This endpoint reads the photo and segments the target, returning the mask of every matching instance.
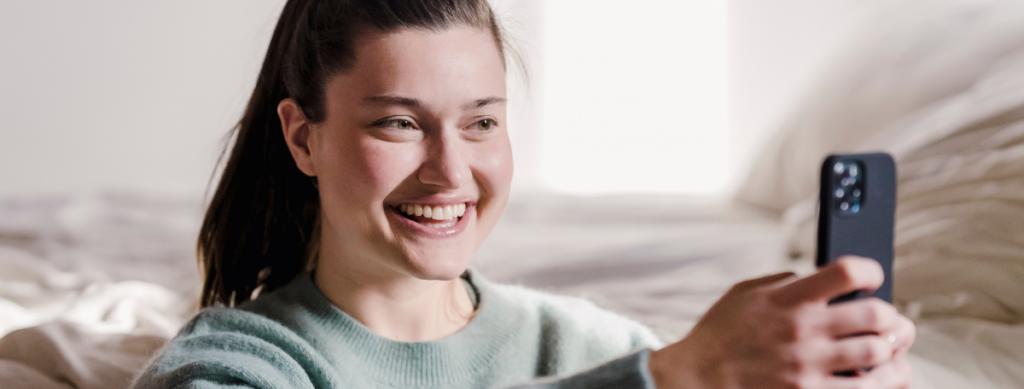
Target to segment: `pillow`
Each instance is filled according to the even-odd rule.
[[[826,154],[882,150],[893,154],[898,170],[898,200],[895,233],[895,303],[913,318],[968,317],[1003,323],[1024,323],[1024,243],[1024,3],[1009,1],[908,2],[881,20],[840,58],[766,149],[737,196],[738,200],[783,213],[793,256],[810,256],[814,251],[817,203],[818,169]]]

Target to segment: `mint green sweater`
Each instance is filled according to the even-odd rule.
[[[497,388],[510,386],[536,388],[655,388],[646,365],[650,347],[659,347],[659,342],[646,327],[580,299],[552,295],[524,288],[490,283],[471,270],[465,276],[477,293],[479,310],[470,323],[459,332],[441,340],[425,342],[397,342],[378,335],[327,301],[306,272],[284,287],[236,308],[205,308],[172,339],[136,380],[135,388]]]

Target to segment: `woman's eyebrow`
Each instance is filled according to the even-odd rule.
[[[381,105],[385,106],[396,105],[404,106],[414,108],[422,106],[419,100],[414,98],[390,95],[383,95],[379,96],[373,96],[364,98],[364,103],[371,105]]]
[[[471,103],[464,106],[463,109],[465,110],[479,108],[489,105],[494,104],[502,104],[506,103],[507,99],[500,97],[487,97],[489,98],[478,99]]]
[[[363,99],[364,103],[370,105],[376,105],[387,106],[396,105],[414,108],[422,107],[422,103],[417,99],[409,97],[390,95],[380,95],[367,97]],[[493,104],[502,104],[506,103],[507,99],[502,97],[489,97],[478,99],[463,106],[464,110],[474,109]]]

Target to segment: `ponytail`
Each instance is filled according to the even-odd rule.
[[[317,238],[314,231],[319,211],[318,192],[311,182],[296,166],[283,137],[281,124],[276,112],[278,102],[289,97],[283,78],[285,52],[295,35],[297,24],[310,1],[288,1],[274,33],[252,96],[241,120],[234,130],[236,138],[219,184],[212,198],[199,234],[198,257],[204,279],[201,306],[225,305],[230,306],[249,300],[258,289],[271,290],[286,284],[308,265],[307,249]]]

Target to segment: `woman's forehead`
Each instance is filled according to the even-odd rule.
[[[327,86],[328,100],[360,100],[374,96],[406,96],[428,102],[445,103],[463,103],[467,101],[493,97],[504,97],[506,92],[504,64],[497,45],[489,31],[468,27],[456,27],[440,31],[417,29],[407,29],[386,33],[369,33],[355,42],[355,61],[350,69],[331,78]]]

